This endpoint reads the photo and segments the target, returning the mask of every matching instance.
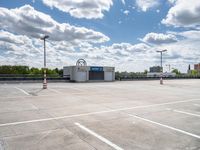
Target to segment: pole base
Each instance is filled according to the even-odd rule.
[[[163,80],[161,76],[160,80],[160,84],[163,85]]]
[[[43,89],[47,89],[47,84],[46,77],[43,82]]]
[[[47,85],[43,85],[43,89],[47,89]]]

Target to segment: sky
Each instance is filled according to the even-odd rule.
[[[155,51],[166,49],[168,51],[163,54],[163,63],[164,71],[169,71],[168,66],[170,64],[172,68],[176,68],[182,72],[186,72],[189,64],[193,65],[200,62],[200,0],[22,0],[18,1],[8,0],[0,0],[0,65],[27,65],[33,67],[43,67],[43,42],[40,38],[46,35],[50,35],[46,42],[47,60],[47,68],[62,68],[63,66],[74,65],[79,58],[85,59],[88,65],[101,66],[114,66],[117,71],[127,71],[140,72],[152,66],[156,66],[160,65],[160,54]]]

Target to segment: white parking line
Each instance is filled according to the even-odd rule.
[[[61,94],[61,92],[57,90],[53,89],[49,89],[49,90],[54,92],[58,94]]]
[[[192,104],[195,106],[200,107],[200,104]]]
[[[22,89],[17,87],[14,88],[17,89],[24,93],[24,94],[29,95],[31,95],[29,93]]]
[[[147,119],[145,119],[145,118],[130,114],[128,114],[129,116],[137,118],[144,121],[149,122],[153,124],[155,124],[169,129],[173,130],[177,132],[181,132],[180,133],[194,137],[198,139],[200,139],[200,136],[186,131],[176,128],[166,125],[160,123]]]
[[[189,115],[191,116],[200,117],[200,115],[198,114],[196,114],[188,112],[177,110],[172,110],[175,112]]]
[[[4,150],[3,143],[4,142],[0,141],[0,150]]]
[[[133,109],[144,108],[160,106],[168,105],[173,104],[183,103],[193,101],[200,101],[199,99],[192,99],[190,100],[176,101],[164,103],[154,104],[150,105],[136,106],[132,107],[128,107],[117,109],[104,110],[102,111],[93,112],[78,114],[71,115],[65,116],[56,117],[40,119],[33,120],[29,120],[25,121],[15,122],[0,124],[0,128],[2,126],[6,126],[22,124],[37,122],[47,121],[52,120],[57,120],[67,118],[72,118],[76,117],[87,116],[91,115],[107,113],[114,112],[129,110]]]
[[[76,125],[80,128],[92,135],[94,136],[103,142],[107,144],[113,148],[117,150],[123,150],[123,149],[110,141],[100,135],[89,129],[79,123],[75,123],[75,125]]]

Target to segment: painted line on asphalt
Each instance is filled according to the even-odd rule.
[[[47,89],[54,92],[58,94],[61,94],[61,92],[57,90],[53,89]]]
[[[173,130],[177,132],[179,132],[183,134],[188,135],[192,137],[194,137],[198,139],[200,139],[200,136],[186,131],[173,127],[166,125],[162,124],[158,122],[153,121],[145,118],[130,114],[128,114],[129,116],[134,117],[141,120],[152,123],[153,124],[155,124],[169,129]]]
[[[29,93],[22,89],[17,87],[14,88],[17,89],[23,93],[27,95],[31,95]]]
[[[32,97],[36,97],[36,96],[34,96],[30,94],[30,96],[8,96],[10,97],[6,96],[7,97],[3,96],[5,97],[0,97],[6,99],[11,99],[22,98],[26,98],[32,96]],[[55,96],[56,97],[60,95],[61,94],[55,94],[53,95],[37,95],[38,98],[39,97],[50,97]],[[63,93],[62,95],[64,95]]]
[[[4,150],[3,142],[1,140],[0,143],[0,150]]]
[[[200,107],[200,104],[192,104],[195,106]]]
[[[191,116],[200,117],[200,115],[198,114],[196,114],[188,112],[177,110],[172,110],[175,112],[189,115]]]
[[[84,126],[79,123],[74,123],[74,124],[85,131],[94,136],[103,142],[107,144],[113,148],[117,150],[125,150],[123,149],[117,145],[108,140],[100,135],[91,130]]]
[[[70,115],[57,117],[45,118],[43,119],[31,120],[16,122],[15,122],[0,124],[0,127],[5,126],[15,125],[22,124],[38,122],[54,120],[58,120],[67,118],[71,118],[85,116],[93,115],[98,114],[108,113],[113,112],[124,111],[133,109],[144,108],[160,106],[168,105],[172,104],[176,104],[181,103],[193,101],[200,101],[200,99],[193,99],[189,100],[177,101],[164,103],[156,104],[147,105],[139,106],[129,107],[117,109],[112,109],[95,112],[93,112],[78,114]]]

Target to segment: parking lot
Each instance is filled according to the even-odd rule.
[[[0,84],[0,150],[33,150],[38,149],[59,150],[63,149],[76,150],[147,150],[200,150],[200,80],[187,79],[189,80],[168,80],[164,81],[164,85],[159,85],[159,81],[130,81],[95,83],[48,83],[48,90],[42,90],[42,83],[7,84]]]

